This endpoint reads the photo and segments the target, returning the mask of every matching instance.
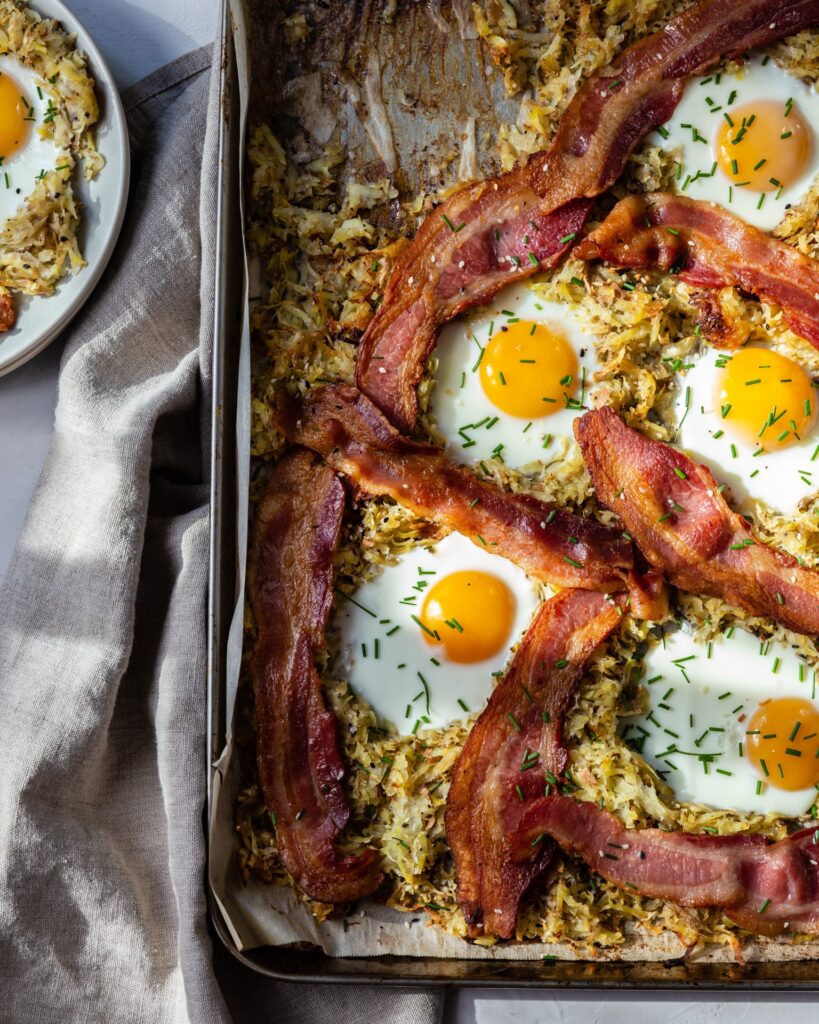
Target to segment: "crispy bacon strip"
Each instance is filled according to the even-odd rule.
[[[771,936],[787,930],[819,934],[819,829],[806,829],[774,844],[763,836],[745,833],[724,836],[696,835],[652,829],[627,830],[616,817],[593,804],[562,796],[549,796],[527,804],[517,826],[516,835],[520,855],[549,836],[565,851],[576,855],[605,878],[622,887],[684,906],[725,908],[727,915],[750,931]]]
[[[819,348],[819,262],[802,255],[794,248],[746,223],[718,205],[667,193],[655,193],[642,196],[630,196],[618,203],[600,227],[591,233],[575,251],[583,259],[601,259],[618,267],[674,269],[680,279],[694,286],[712,289],[732,286],[782,307],[784,319],[793,331]]]
[[[350,385],[336,385],[313,390],[298,404],[280,394],[280,426],[289,439],[314,450],[368,494],[387,496],[415,513],[468,536],[476,544],[513,561],[531,575],[559,586],[606,590],[622,590],[632,565],[632,548],[617,529],[582,518],[564,510],[554,509],[532,497],[505,493],[473,476],[467,469],[450,464],[441,449],[418,443],[400,435],[371,401]]]
[[[522,166],[500,177],[469,186],[453,195],[425,221],[393,270],[380,306],[360,343],[356,383],[406,434],[413,429],[417,414],[416,387],[440,326],[465,309],[488,302],[501,287],[556,264],[585,223],[593,198],[607,189],[619,175],[631,150],[644,134],[670,118],[681,96],[686,78],[724,56],[735,56],[819,21],[819,0],[702,0],[671,20],[663,29],[626,49],[611,66],[588,79],[567,108],[548,154],[535,154]]]
[[[11,295],[5,290],[0,287],[0,333],[6,332],[12,328],[16,321],[16,315]]]
[[[531,804],[539,801],[564,770],[568,756],[562,741],[562,719],[589,655],[621,620],[622,610],[614,601],[592,591],[566,590],[544,603],[523,639],[505,677],[494,690],[488,704],[471,731],[455,768],[447,800],[446,817],[447,839],[455,860],[458,885],[458,902],[464,914],[471,938],[484,934],[508,938],[513,934],[519,901],[534,879],[548,867],[555,848],[547,838],[519,840],[519,831]]]
[[[671,582],[684,590],[713,595],[755,614],[767,616],[798,632],[815,635],[819,630],[819,572],[799,565],[796,559],[756,540],[746,520],[728,507],[711,472],[670,445],[655,441],[627,427],[611,408],[589,412],[575,422],[575,430],[599,500],[620,516],[639,549],[651,564],[663,570]]]
[[[324,631],[332,601],[332,556],[338,541],[345,501],[342,483],[330,468],[319,463],[312,454],[301,449],[281,460],[258,506],[248,563],[248,590],[258,632],[250,661],[258,722],[257,760],[265,802],[273,817],[280,856],[290,875],[310,897],[325,902],[351,902],[376,890],[382,877],[375,851],[369,850],[359,857],[340,856],[333,845],[349,820],[349,809],[341,784],[345,772],[337,741],[335,716],[325,707],[314,663],[315,652],[324,645]]]

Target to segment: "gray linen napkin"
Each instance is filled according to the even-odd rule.
[[[148,78],[124,97],[132,136],[134,184],[122,238],[106,275],[67,339],[61,367],[55,426],[48,457],[0,598],[0,1019],[8,1022],[138,1024],[241,1021],[318,1022],[433,1022],[440,1018],[441,998],[418,991],[287,986],[256,978],[221,951],[214,972],[206,912],[204,871],[205,629],[207,570],[209,403],[213,300],[218,98],[210,51],[200,49]]]

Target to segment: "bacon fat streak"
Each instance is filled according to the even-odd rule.
[[[575,422],[575,432],[599,500],[621,518],[644,557],[678,587],[691,592],[712,595],[752,613],[767,616],[797,632],[814,635],[819,632],[819,571],[801,566],[795,558],[756,540],[746,520],[728,507],[709,468],[697,464],[670,445],[655,441],[626,426],[614,410],[604,408],[587,413]]]
[[[623,590],[633,562],[632,546],[618,530],[549,506],[530,496],[506,493],[478,479],[465,468],[452,465],[441,449],[416,442],[400,435],[373,403],[352,386],[335,385],[313,390],[297,403],[280,393],[280,426],[289,439],[317,451],[333,468],[349,477],[364,493],[374,496],[387,496],[418,515],[464,534],[480,547],[510,559],[534,577],[560,586],[607,590]]]
[[[493,692],[487,706],[471,730],[454,770],[447,801],[446,816],[447,840],[455,859],[459,902],[472,938],[485,934],[508,939],[513,934],[519,902],[533,880],[549,866],[555,849],[548,837],[520,836],[521,824],[528,820],[528,808],[555,785],[569,758],[562,741],[563,717],[589,655],[621,621],[622,608],[611,599],[590,591],[564,590],[543,605],[523,638],[506,675]]]
[[[264,799],[274,821],[279,854],[289,874],[311,898],[325,902],[351,902],[375,891],[382,878],[376,851],[368,850],[358,857],[342,856],[334,844],[349,820],[349,809],[341,784],[345,772],[338,745],[335,716],[325,706],[313,658],[324,643],[324,632],[332,601],[332,556],[338,541],[345,501],[343,485],[334,472],[305,450],[296,450],[283,457],[258,505],[248,564],[248,591],[258,633],[250,661],[258,725],[257,758]]]
[[[819,262],[803,255],[794,248],[748,224],[717,205],[667,193],[654,193],[641,196],[631,196],[619,202],[599,228],[588,235],[574,251],[583,259],[600,259],[615,266],[636,269],[673,269],[681,280],[694,286],[712,289],[732,286],[782,307],[784,320],[793,331],[819,348]]]
[[[644,134],[669,119],[681,97],[686,79],[720,58],[738,55],[819,21],[819,0],[735,0],[701,0],[667,23],[663,29],[626,49],[611,65],[586,81],[565,111],[549,152],[532,155],[524,165],[495,179],[476,183],[454,194],[425,221],[394,267],[378,310],[361,340],[356,367],[357,384],[406,434],[414,428],[417,415],[416,388],[439,327],[465,309],[488,302],[502,286],[556,265],[585,223],[593,198],[609,188],[620,174],[630,152]]]

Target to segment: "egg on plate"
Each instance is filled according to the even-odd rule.
[[[75,38],[65,32],[57,21],[44,18],[24,3],[0,5],[0,298],[4,304],[0,331],[13,328],[18,311],[12,301],[17,293],[29,296],[50,295],[64,273],[78,271],[84,264],[77,235],[81,211],[74,197],[72,178],[78,162],[87,180],[96,176],[105,162],[95,147],[93,131],[100,114],[85,54],[75,49]]]
[[[567,307],[540,298],[530,283],[510,287],[498,293],[491,305],[446,325],[440,333],[437,350],[438,366],[430,409],[451,456],[459,462],[474,462],[493,457],[514,468],[549,459],[559,439],[572,440],[572,421],[582,413],[592,373],[596,366],[593,337],[584,331]]]
[[[649,138],[654,144],[678,153],[676,168],[677,188],[691,198],[716,202],[762,230],[770,230],[784,217],[786,205],[799,203],[819,169],[819,150],[815,136],[819,118],[819,95],[800,80],[785,72],[767,57],[754,56],[735,73],[716,73],[690,81],[672,118]]]
[[[647,713],[628,720],[622,731],[624,739],[644,756],[682,801],[753,813],[773,812],[796,818],[815,806],[819,781],[819,705],[817,701],[816,672],[787,645],[760,640],[744,629],[730,628],[722,638],[706,643],[697,640],[682,628],[669,633],[645,655],[641,678],[648,695]]]
[[[54,118],[56,107],[43,89],[44,82],[31,69],[9,56],[0,56],[0,222],[4,221],[18,209],[39,180],[59,165],[61,152],[47,128]]]
[[[794,511],[800,500],[816,491],[819,475],[819,431],[817,427],[817,406],[819,396],[805,370],[797,361],[768,346],[750,345],[731,353],[708,349],[695,356],[678,389],[675,402],[679,446],[697,460],[710,466],[720,483],[728,483],[736,500],[760,499],[779,512]]]
[[[518,566],[473,544],[461,534],[451,533],[433,547],[417,547],[402,555],[396,564],[385,566],[378,576],[362,584],[341,606],[330,628],[338,642],[340,668],[355,694],[367,701],[380,718],[406,736],[427,728],[439,728],[480,709],[491,691],[494,677],[500,675],[511,658],[510,650],[522,637],[539,602],[535,586]]]

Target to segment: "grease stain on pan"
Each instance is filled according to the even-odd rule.
[[[493,144],[500,124],[514,121],[518,104],[505,96],[501,77],[487,68],[467,0],[352,0],[346,3],[314,2],[308,9],[306,38],[286,44],[285,21],[292,14],[304,11],[304,5],[285,0],[271,13],[269,6],[249,4],[252,65],[274,70],[251,100],[251,120],[266,120],[295,143],[295,151],[309,160],[335,139],[347,150],[350,173],[377,178],[388,174],[402,193],[410,194],[496,173],[499,169]],[[281,56],[271,62],[271,52]]]

